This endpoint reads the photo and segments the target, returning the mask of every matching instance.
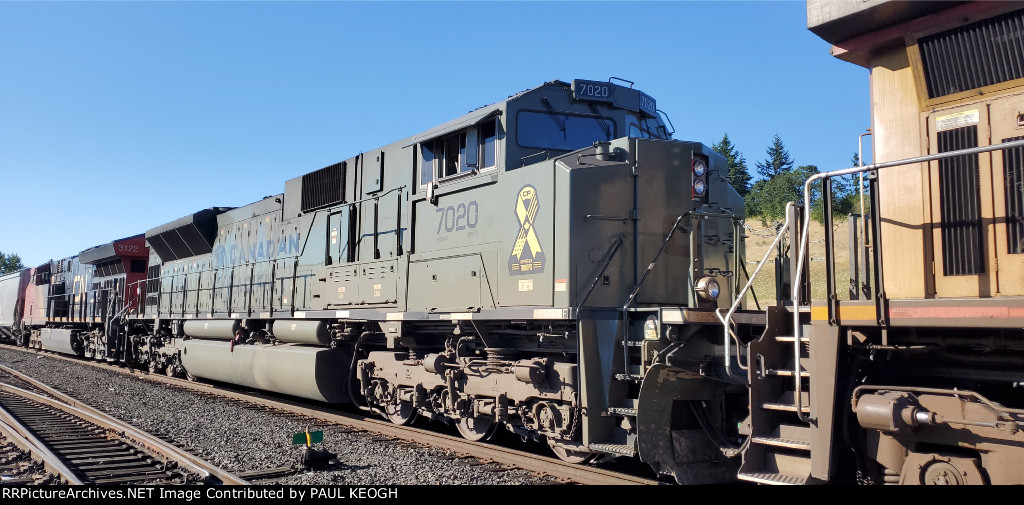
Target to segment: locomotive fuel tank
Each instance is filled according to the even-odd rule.
[[[331,341],[327,326],[323,321],[281,320],[277,320],[272,323],[271,332],[275,338],[283,342],[316,345],[329,345]]]
[[[194,376],[320,401],[346,403],[350,401],[345,389],[347,367],[351,356],[346,350],[304,346],[299,344],[271,345],[233,345],[228,342],[201,340],[185,340],[180,357],[186,370]]]
[[[40,330],[40,349],[71,355],[82,355],[83,349],[79,337],[70,329],[44,328]]]
[[[235,334],[241,327],[240,321],[236,320],[216,320],[210,321],[193,320],[184,322],[183,327],[184,334],[190,337],[202,339],[212,339],[229,340],[234,338]]]

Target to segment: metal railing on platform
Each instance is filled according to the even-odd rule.
[[[811,422],[810,414],[805,412],[801,403],[802,384],[801,379],[803,371],[800,362],[802,331],[800,316],[803,305],[804,285],[802,278],[807,257],[812,200],[811,187],[816,181],[823,181],[825,188],[822,201],[829,207],[831,194],[830,180],[836,177],[873,172],[883,169],[994,151],[1024,147],[1024,139],[1014,141],[880,163],[876,163],[816,174],[804,181],[803,200],[806,206],[801,219],[802,223],[798,255],[796,259],[794,280],[790,297],[792,303],[794,368],[793,373],[796,413],[803,422]],[[732,352],[731,342],[735,339],[737,363],[746,370],[740,358],[740,343],[731,330],[731,318],[742,302],[743,296],[757,277],[772,251],[794,224],[789,218],[794,201],[787,204],[787,220],[779,231],[774,241],[725,316],[718,309],[716,313],[723,325],[723,344],[725,351],[725,368],[730,377],[737,378],[731,368]],[[877,185],[877,178],[872,178],[872,224],[874,241],[873,284],[878,316],[884,322],[885,315],[883,310],[885,298],[882,274]],[[829,269],[834,267],[834,255],[829,238],[833,231],[830,226],[825,226],[826,242],[826,261]],[[836,302],[834,286],[829,286],[832,290],[828,306],[828,320],[835,321]],[[831,222],[831,208],[826,208],[825,217],[827,223]],[[833,284],[830,271],[828,283]]]

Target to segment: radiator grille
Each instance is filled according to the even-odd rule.
[[[922,38],[918,41],[929,98],[938,97],[1024,77],[1024,9],[967,25],[956,29]]]
[[[1024,254],[1024,148],[1019,147],[1004,151],[1003,160],[1004,178],[1006,185],[1006,195],[1007,241],[1009,254]],[[1003,142],[1022,140],[1024,136],[1004,139]]]
[[[345,179],[346,163],[342,162],[307,174],[302,177],[301,211],[306,212],[344,202],[345,188]]]
[[[984,267],[978,158],[976,154],[939,160],[939,178],[942,252],[943,258],[943,275],[947,276],[984,274]],[[939,153],[977,147],[978,126],[973,126],[937,132]]]

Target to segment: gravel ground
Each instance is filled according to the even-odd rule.
[[[307,428],[302,421],[279,414],[248,409],[229,401],[208,398],[192,392],[168,388],[141,378],[54,359],[45,355],[0,348],[0,363],[27,374],[141,429],[173,438],[182,446],[229,471],[242,472],[282,467],[297,462],[300,450],[291,444],[291,435]],[[501,485],[546,484],[554,481],[522,470],[494,471],[497,465],[473,465],[474,460],[453,459],[451,453],[435,448],[370,439],[375,435],[364,433],[345,433],[345,427],[323,426],[324,448],[338,456],[326,469],[297,474],[277,481],[282,484],[315,485],[331,484],[363,485],[435,484],[440,485],[494,484]]]
[[[30,484],[48,485],[57,483],[56,476],[45,471],[42,464],[32,460],[29,454],[8,441],[4,436],[0,435],[0,485],[23,484]]]

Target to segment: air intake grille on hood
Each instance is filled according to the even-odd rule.
[[[1013,12],[919,39],[919,46],[929,98],[939,97],[1024,77],[1024,9]]]
[[[341,162],[310,173],[302,176],[301,185],[301,211],[305,212],[344,202],[346,162]]]

